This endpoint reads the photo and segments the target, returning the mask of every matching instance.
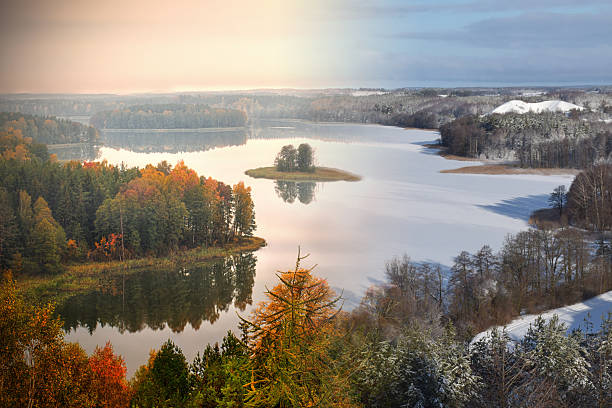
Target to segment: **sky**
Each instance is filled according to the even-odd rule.
[[[440,0],[418,1],[376,0],[165,0],[0,0],[0,93],[108,93],[173,92],[270,88],[402,87],[465,86],[568,85],[612,84],[612,0]]]

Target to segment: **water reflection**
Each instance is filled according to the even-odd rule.
[[[232,303],[241,311],[252,302],[252,291],[255,277],[256,257],[251,253],[243,253],[210,263],[171,270],[148,270],[128,275],[124,279],[120,276],[101,280],[100,288],[85,294],[72,297],[65,301],[57,310],[64,322],[64,330],[75,329],[80,326],[86,327],[91,334],[98,323],[116,328],[121,332],[136,332],[148,327],[158,330],[168,326],[173,332],[182,332],[188,322],[196,331],[204,321],[215,322],[221,312],[228,310]]]
[[[51,145],[47,145],[50,154],[55,154],[58,160],[63,161],[76,160],[80,161],[85,160],[90,161],[95,160],[99,153],[99,146],[83,143],[75,143],[73,144]]]
[[[247,140],[247,130],[243,128],[229,128],[227,129],[183,129],[179,130],[137,129],[128,130],[118,129],[106,129],[101,132],[103,144],[108,147],[127,149],[136,152],[152,153],[157,152],[166,152],[170,153],[204,151],[210,150],[215,148],[244,145]]]
[[[314,182],[298,182],[277,180],[275,183],[275,191],[278,197],[280,197],[285,203],[293,203],[297,199],[304,204],[309,204],[314,200],[316,183]]]

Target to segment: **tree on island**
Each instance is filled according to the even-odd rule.
[[[314,163],[314,152],[311,146],[308,144],[302,143],[304,144],[300,144],[297,150],[297,167],[299,171],[306,172],[314,172],[315,168]]]
[[[312,148],[309,144],[299,144],[297,151],[293,145],[285,145],[277,155],[274,162],[277,171],[284,172],[293,172],[297,171],[302,172],[315,172],[314,159],[314,152]]]

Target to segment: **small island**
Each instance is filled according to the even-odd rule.
[[[314,166],[314,152],[312,148],[309,144],[300,144],[297,150],[293,145],[284,145],[276,157],[274,166],[257,168],[245,171],[245,174],[254,178],[263,178],[276,180],[295,181],[318,181],[322,182],[333,181],[360,181],[361,177],[352,173],[338,169],[326,167]]]

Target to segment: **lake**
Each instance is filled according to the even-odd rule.
[[[248,316],[252,306],[263,299],[266,288],[276,285],[276,271],[294,267],[298,248],[309,255],[303,266],[316,266],[314,273],[326,279],[335,290],[343,295],[345,308],[354,307],[369,286],[383,282],[385,262],[398,255],[407,254],[415,261],[440,263],[447,269],[461,250],[476,251],[486,243],[498,250],[507,234],[526,229],[530,211],[547,206],[548,194],[559,184],[570,185],[573,176],[440,174],[440,170],[465,166],[471,163],[445,160],[423,145],[439,138],[436,132],[370,125],[318,124],[289,121],[261,121],[247,130],[199,131],[114,130],[103,134],[105,146],[99,149],[98,160],[140,167],[165,160],[172,164],[182,160],[201,175],[210,176],[229,184],[244,181],[252,190],[258,228],[255,234],[266,239],[268,245],[253,254],[245,254],[206,265],[181,265],[172,270],[151,270],[102,283],[100,290],[67,300],[58,310],[66,322],[67,340],[79,342],[88,352],[110,340],[116,351],[126,359],[129,376],[148,359],[149,349],[158,348],[169,338],[181,347],[189,361],[210,342],[219,341],[229,329],[237,331],[238,314]],[[246,169],[272,165],[275,156],[284,144],[312,144],[319,165],[339,168],[363,176],[360,182],[301,183],[277,183],[271,180],[253,179],[243,174]]]

